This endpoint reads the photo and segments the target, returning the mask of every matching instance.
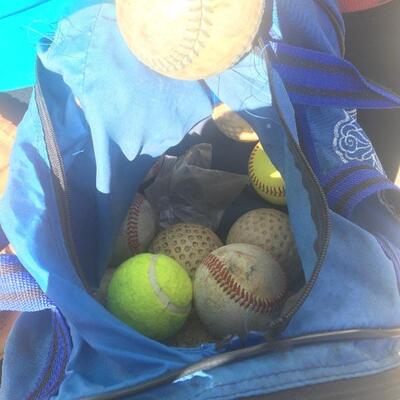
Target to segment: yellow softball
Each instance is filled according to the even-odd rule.
[[[258,194],[267,201],[273,204],[282,205],[286,205],[285,190],[285,183],[280,173],[273,164],[263,149],[261,143],[258,143],[252,151],[249,161],[248,170],[252,185]]]
[[[249,124],[238,114],[232,110],[225,104],[221,103],[213,109],[212,117],[219,130],[228,137],[234,140],[242,142],[258,142],[258,136]]]
[[[116,5],[118,26],[127,45],[137,58],[149,67],[162,74],[177,79],[201,79],[219,73],[235,64],[243,55],[250,51],[264,14],[265,0],[163,0],[117,0]]]

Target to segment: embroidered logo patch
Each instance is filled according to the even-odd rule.
[[[355,161],[366,162],[371,165],[385,176],[383,168],[373,147],[372,144],[357,122],[357,114],[356,110],[347,111],[343,110],[345,117],[336,124],[334,130],[333,149],[343,163],[347,163],[351,161]]]

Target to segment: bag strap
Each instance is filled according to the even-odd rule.
[[[369,164],[353,161],[332,170],[325,176],[321,178],[321,183],[327,196],[329,205],[332,210],[346,217],[350,216],[355,207],[368,197],[377,193],[388,190],[394,191],[400,194],[400,189],[395,185],[383,174]]]
[[[283,81],[292,103],[297,104],[316,106],[325,106],[354,109],[352,108],[367,109],[396,108],[400,107],[400,97],[394,93],[376,84],[362,76],[356,68],[349,62],[333,55],[308,49],[301,48],[278,42],[270,42],[267,50],[271,63]]]

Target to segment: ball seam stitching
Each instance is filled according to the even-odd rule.
[[[182,70],[194,62],[195,57],[199,57],[199,51],[203,48],[205,48],[204,40],[210,37],[209,33],[206,27],[214,25],[208,17],[211,16],[215,8],[212,4],[213,0],[189,0],[199,4],[194,5],[188,10],[192,12],[193,18],[188,18],[191,22],[198,23],[198,28],[196,29],[187,27],[186,32],[187,36],[184,38],[185,44],[179,44],[179,46],[169,58],[165,57],[161,58],[148,57],[142,56],[143,60],[150,65],[152,64],[158,69],[163,69],[167,72]],[[246,37],[246,41],[243,40],[243,46],[244,51],[250,44],[248,39],[254,36],[254,31]],[[264,10],[264,6],[259,19],[255,25],[258,31],[260,23]],[[233,60],[233,64],[243,56],[243,49],[237,58]],[[195,34],[193,38],[192,32]]]
[[[211,253],[203,262],[204,264],[223,292],[242,307],[253,312],[268,314],[278,309],[281,305],[285,297],[286,290],[282,289],[280,293],[273,298],[262,298],[250,293],[237,282],[226,266],[218,257]]]
[[[249,174],[252,181],[256,187],[266,194],[277,198],[285,197],[286,193],[285,187],[281,186],[277,186],[277,187],[267,185],[264,183],[256,176],[254,164],[255,159],[255,155],[258,150],[257,147],[251,154],[249,161]]]
[[[128,245],[134,253],[140,252],[140,246],[138,229],[139,217],[142,206],[144,202],[144,196],[138,195],[134,203],[130,208],[128,214],[126,228],[127,239]]]

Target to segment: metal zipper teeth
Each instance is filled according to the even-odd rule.
[[[322,220],[325,226],[324,228],[322,240],[322,248],[310,279],[306,286],[302,295],[288,312],[276,320],[271,323],[271,329],[279,329],[280,331],[284,329],[289,321],[301,306],[309,295],[319,275],[323,263],[325,259],[330,238],[331,225],[328,213],[327,200],[325,194],[319,184],[314,174],[312,174],[311,179],[316,186],[324,204],[322,208]],[[312,171],[307,162],[306,170]],[[294,148],[298,147],[296,142]],[[305,158],[302,154],[300,157]]]
[[[327,252],[331,233],[331,224],[329,216],[328,200],[314,172],[303,153],[300,147],[293,138],[283,116],[278,102],[274,101],[279,118],[286,133],[286,137],[289,145],[298,157],[296,161],[300,161],[302,164],[311,181],[311,183],[317,191],[320,197],[320,201],[323,229],[322,244],[320,253],[310,279],[303,291],[302,295],[288,312],[270,323],[271,335],[278,334],[286,327],[290,320],[308,297],[318,277]],[[275,91],[275,87],[271,83],[273,80],[271,72],[272,66],[266,55],[265,60],[272,100],[277,97]]]
[[[87,291],[88,289],[88,284],[81,268],[73,239],[71,224],[71,214],[69,206],[70,202],[70,197],[63,163],[52,124],[39,82],[35,86],[35,97],[40,119],[43,127],[45,142],[50,163],[51,170],[54,174],[54,185],[61,224],[63,234],[68,254],[76,272]]]
[[[321,201],[322,223],[324,224],[322,242],[322,248],[310,279],[306,286],[302,295],[288,312],[276,320],[271,322],[270,327],[272,331],[276,330],[280,332],[286,327],[290,320],[307,298],[313,288],[315,283],[318,278],[323,263],[325,259],[330,238],[331,230],[331,224],[329,216],[329,211],[327,199],[325,193],[322,189],[317,178],[299,146],[293,138],[282,114],[280,107],[276,108],[282,124],[286,132],[286,136],[293,150],[298,157],[298,159],[303,165],[312,183],[317,190],[319,196]],[[318,3],[327,14],[334,26],[338,39],[341,55],[343,56],[345,51],[344,36],[341,28],[336,16],[326,4],[319,0],[317,0]],[[266,58],[267,69],[270,83],[272,82],[271,71],[271,63]],[[272,98],[276,97],[273,85],[270,85],[271,94]]]
[[[291,148],[297,156],[299,161],[303,164],[303,166],[311,181],[311,183],[317,191],[320,198],[321,214],[323,227],[321,251],[319,255],[311,277],[305,288],[303,293],[290,310],[282,316],[271,322],[270,327],[271,331],[280,333],[287,325],[289,321],[302,305],[311,292],[318,277],[327,252],[331,231],[331,224],[329,216],[329,210],[326,196],[320,185],[318,180],[301,150],[299,146],[293,138],[282,114],[280,107],[278,106],[278,102],[275,101],[277,111],[283,127],[285,130],[288,143]],[[271,70],[272,66],[266,58],[267,69],[270,83],[272,81]],[[272,99],[276,96],[274,86],[270,85]]]

